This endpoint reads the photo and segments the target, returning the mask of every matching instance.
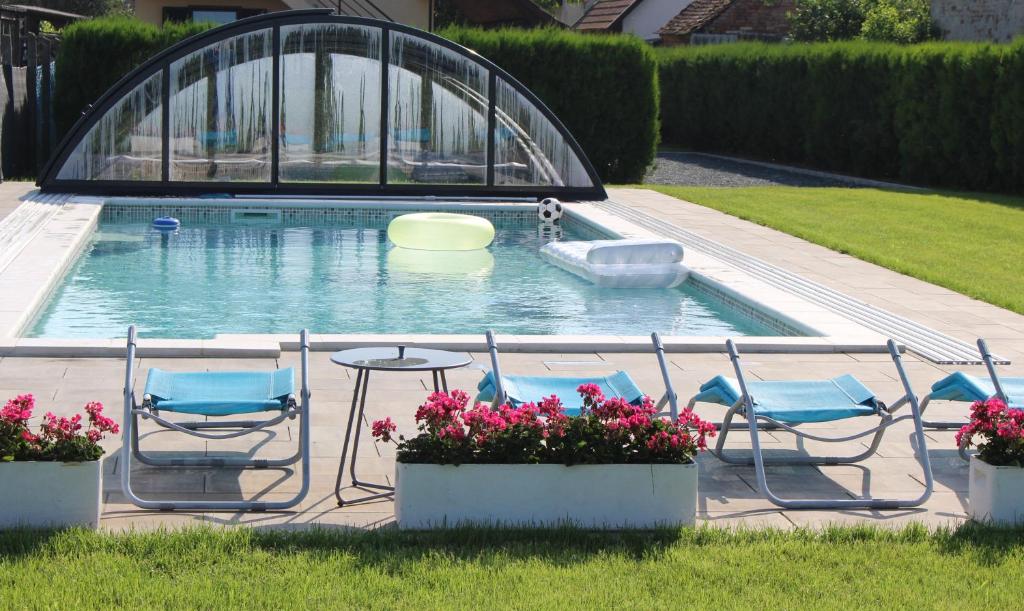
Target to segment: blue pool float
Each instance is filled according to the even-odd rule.
[[[180,221],[175,218],[167,216],[159,217],[153,220],[152,224],[153,228],[162,231],[173,231],[179,229],[180,225]]]

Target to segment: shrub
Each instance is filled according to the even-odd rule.
[[[515,29],[491,30],[448,28],[439,34],[473,49],[507,71],[531,90],[559,117],[578,141],[603,180],[610,182],[639,182],[655,156],[658,137],[658,91],[656,58],[650,47],[636,37],[617,35],[588,35],[553,29],[519,30]]]
[[[1008,45],[945,43],[902,45],[857,41],[833,43],[777,45],[751,43],[666,50],[659,55],[662,93],[662,140],[674,146],[799,164],[856,175],[973,190],[1019,192],[1024,186],[1024,170],[1020,161],[1024,144],[1024,93],[1021,76],[1024,65],[1024,40]]]
[[[54,99],[58,135],[66,133],[84,110],[120,79],[155,54],[181,40],[210,28],[212,24],[170,23],[160,27],[131,18],[121,17],[108,17],[77,22],[64,29],[63,38],[56,61],[57,78]]]
[[[715,436],[715,425],[701,421],[691,410],[685,410],[675,422],[666,417],[657,417],[657,409],[648,396],[638,406],[619,398],[605,399],[597,385],[585,383],[577,389],[584,401],[580,416],[566,416],[560,401],[554,394],[537,404],[527,403],[519,406],[503,405],[496,409],[479,402],[469,409],[469,395],[459,390],[432,393],[416,413],[419,435],[409,438],[399,437],[397,460],[404,463],[449,464],[653,464],[689,464],[706,446],[706,437]],[[392,442],[396,426],[388,418],[372,423],[373,437],[384,442]]]

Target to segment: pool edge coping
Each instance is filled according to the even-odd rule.
[[[47,274],[15,317],[3,318],[12,312],[0,311],[0,330],[6,325],[6,335],[0,338],[0,356],[95,357],[124,355],[125,339],[32,338],[22,336],[88,242],[105,204],[151,206],[163,198],[103,198],[69,195],[62,204],[69,212],[88,211],[71,233],[71,243],[55,244],[53,238],[69,234],[66,226],[64,232],[39,231],[0,274],[0,290],[8,278],[6,271],[20,262],[22,272],[17,279],[23,286],[43,273]],[[769,317],[810,336],[736,336],[736,343],[745,352],[799,353],[884,352],[884,338],[859,325],[777,291],[722,262],[690,249],[685,260],[696,280]],[[185,357],[275,356],[298,349],[297,335],[289,340],[278,334],[220,334],[211,339],[139,339],[139,355]],[[647,352],[651,347],[649,336],[512,335],[502,335],[502,349],[513,352]],[[380,344],[401,344],[469,351],[487,350],[480,335],[369,334],[312,334],[312,350],[331,350]],[[345,199],[244,198],[220,199],[186,198],[190,205],[248,207],[360,208],[368,204],[381,205],[380,201]],[[566,214],[574,220],[609,235],[624,237],[649,237],[658,235],[585,203],[566,204]],[[491,210],[519,210],[536,207],[535,203],[487,201],[386,201],[388,209]],[[664,336],[666,351],[708,353],[723,352],[725,337]],[[48,253],[50,268],[42,270],[37,262],[20,260],[30,248]],[[795,305],[803,309],[798,318],[784,312]],[[57,220],[59,213],[45,225],[44,229]],[[734,286],[741,279],[743,287]]]

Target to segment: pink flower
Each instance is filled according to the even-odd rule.
[[[25,394],[9,400],[7,402],[0,411],[0,422],[7,423],[13,425],[25,425],[31,417],[35,404],[33,395],[29,394]]]
[[[373,421],[371,432],[373,437],[384,442],[390,442],[392,438],[391,434],[397,430],[397,427],[389,417],[382,420]]]

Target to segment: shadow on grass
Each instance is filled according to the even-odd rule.
[[[201,527],[182,530],[139,533],[105,534],[82,530],[0,530],[0,561],[32,556],[84,556],[98,551],[158,561],[163,554],[176,554],[175,550],[204,550],[209,554],[243,557],[257,550],[277,556],[302,555],[325,557],[342,553],[356,557],[360,563],[398,570],[405,563],[426,558],[443,557],[459,561],[538,560],[556,566],[572,566],[596,556],[615,555],[637,560],[658,561],[674,550],[687,549],[700,555],[700,548],[784,546],[802,543],[842,547],[862,544],[929,545],[943,555],[966,556],[983,565],[998,565],[1006,556],[1024,554],[1024,528],[997,528],[970,522],[955,529],[932,531],[919,524],[897,529],[870,526],[834,526],[820,530],[734,529],[707,527],[637,531],[592,531],[568,527],[549,529],[501,528],[459,528],[441,531],[400,531],[392,527],[367,531],[343,527],[319,527],[301,530],[274,528],[213,529]]]

